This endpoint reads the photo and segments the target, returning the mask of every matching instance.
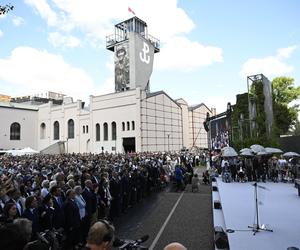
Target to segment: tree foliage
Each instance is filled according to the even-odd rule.
[[[14,6],[10,4],[5,4],[7,5],[0,5],[0,15],[3,15],[8,13],[8,12],[13,10],[14,8]]]
[[[297,120],[291,131],[291,135],[297,136],[300,135],[300,121],[298,120]]]
[[[292,126],[294,126],[298,120],[299,104],[292,104],[293,101],[299,100],[300,96],[300,86],[295,88],[294,83],[294,79],[289,77],[278,77],[273,79],[272,83],[273,93],[273,105],[274,121],[276,125],[278,135],[279,134],[286,134]]]

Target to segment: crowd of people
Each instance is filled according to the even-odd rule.
[[[8,228],[21,228],[23,237],[19,237],[18,241],[21,245],[34,240],[47,230],[55,230],[55,232],[62,232],[65,236],[63,249],[75,249],[85,245],[90,227],[97,221],[105,219],[111,221],[120,216],[128,209],[152,193],[158,191],[171,181],[173,175],[179,169],[181,174],[180,179],[184,178],[184,173],[189,172],[188,182],[190,182],[193,175],[193,166],[198,165],[201,157],[184,153],[167,154],[163,153],[115,154],[103,154],[74,154],[52,155],[9,156],[9,155],[0,156],[0,201],[1,235],[7,233]],[[4,249],[10,249],[8,244],[17,245],[16,240],[2,237],[1,246],[8,246]],[[23,248],[10,248],[14,250]]]
[[[217,132],[215,136],[211,138],[211,145],[213,150],[219,150],[225,147],[229,146],[229,131],[227,130],[221,130]]]
[[[293,181],[296,177],[296,170],[297,159],[295,158],[286,159],[280,156],[279,157],[270,155],[259,155],[248,157],[223,157],[216,155],[212,159],[211,164],[218,174],[222,175],[222,179],[226,182],[237,181],[243,182],[250,181],[260,181],[264,182],[268,181],[279,182],[288,182]]]

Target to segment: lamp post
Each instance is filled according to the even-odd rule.
[[[170,151],[169,148],[169,140],[170,134],[167,134],[168,138],[168,153]]]
[[[232,145],[233,136],[232,133],[231,114],[231,104],[229,101],[227,104],[227,114],[229,129],[229,145]]]

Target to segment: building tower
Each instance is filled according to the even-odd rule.
[[[150,78],[153,68],[154,53],[160,52],[160,41],[157,39],[149,35],[146,22],[136,17],[133,17],[115,25],[114,34],[106,37],[106,48],[109,50],[114,52],[115,74],[115,91],[119,92],[137,88],[138,87],[148,92],[150,90],[149,83]]]

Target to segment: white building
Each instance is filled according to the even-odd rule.
[[[88,108],[84,107],[84,103],[79,100],[75,102],[66,99],[61,105],[56,105],[51,102],[37,106],[17,103],[0,103],[0,115],[1,119],[0,128],[0,148],[5,149],[29,147],[38,150],[42,150],[58,142],[63,142],[66,152],[100,152],[104,151],[113,152],[136,151],[178,151],[184,147],[189,148],[193,146],[207,148],[207,134],[203,127],[207,112],[214,115],[204,103],[190,108],[183,99],[175,101],[164,92],[147,93],[139,88],[127,91],[98,96],[90,96],[90,104]]]
[[[159,52],[159,41],[148,34],[146,23],[136,17],[115,25],[115,34],[107,37],[107,49],[115,52],[115,93],[98,96],[90,96],[89,106],[85,107],[82,101],[73,102],[72,98],[62,97],[64,102],[60,103],[55,100],[38,106],[35,101],[30,105],[0,103],[0,115],[1,119],[0,128],[0,148],[6,149],[24,147],[28,146],[40,151],[46,149],[45,152],[53,152],[64,151],[69,153],[76,152],[82,153],[87,152],[97,153],[105,151],[110,152],[124,152],[133,151],[142,152],[149,151],[153,152],[160,151],[178,151],[183,148],[189,148],[195,146],[202,148],[208,148],[207,133],[202,126],[208,112],[210,116],[215,115],[215,109],[210,110],[204,103],[190,107],[184,99],[174,100],[163,91],[150,93],[149,81],[153,66],[154,53]],[[59,150],[52,145],[60,146]],[[13,108],[12,105],[19,105]]]

